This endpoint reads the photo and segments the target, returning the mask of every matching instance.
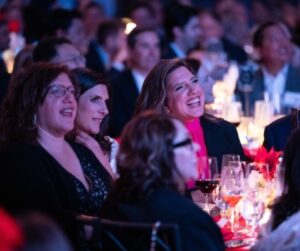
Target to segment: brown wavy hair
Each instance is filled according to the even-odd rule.
[[[145,111],[130,121],[126,126],[121,136],[121,142],[119,152],[117,156],[117,166],[120,177],[115,184],[115,190],[114,194],[117,195],[118,200],[125,201],[134,201],[142,199],[153,191],[158,188],[170,188],[180,192],[184,192],[184,181],[180,173],[177,168],[174,158],[173,147],[173,141],[176,134],[176,129],[174,123],[175,117],[165,114],[158,113],[154,111]]]
[[[161,60],[150,72],[146,78],[143,85],[142,90],[137,100],[136,106],[134,114],[136,115],[145,110],[152,109],[163,113],[167,113],[167,106],[166,108],[167,100],[167,85],[166,80],[169,75],[170,74],[177,69],[181,67],[185,67],[194,74],[193,68],[188,64],[187,60],[174,59],[170,60]]]
[[[36,143],[38,132],[35,122],[35,117],[39,106],[43,104],[47,94],[47,89],[50,83],[62,73],[66,74],[75,86],[75,83],[67,68],[63,66],[59,66],[47,63],[36,63],[29,67],[20,71],[20,72],[12,81],[9,86],[7,94],[0,108],[0,147],[12,141],[16,141],[28,143]]]

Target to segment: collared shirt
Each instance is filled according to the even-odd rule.
[[[174,51],[175,53],[178,58],[184,58],[186,57],[186,53],[184,53],[173,41],[171,44],[170,42],[170,46]]]
[[[136,86],[139,93],[140,93],[145,79],[146,77],[136,70],[132,69],[132,74],[135,81]]]
[[[275,111],[280,112],[280,101],[285,90],[287,76],[288,70],[288,64],[286,64],[275,76],[269,73],[266,69],[266,68],[262,67],[263,76],[264,78],[265,96],[265,100],[273,103],[275,110]]]

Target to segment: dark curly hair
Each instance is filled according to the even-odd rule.
[[[110,88],[108,83],[104,76],[92,70],[85,68],[78,68],[71,71],[71,72],[76,82],[80,89],[80,96],[86,92],[88,90],[100,84],[106,86],[109,94],[110,94]],[[108,113],[102,121],[100,127],[100,132],[96,135],[92,135],[99,143],[102,149],[107,152],[110,152],[111,148],[111,142],[104,137],[109,133],[107,133],[109,124],[109,115]],[[107,103],[108,110],[110,110],[110,105],[111,104]],[[72,136],[76,136],[72,132]]]
[[[9,86],[7,94],[0,108],[0,147],[11,141],[17,141],[27,143],[36,143],[38,132],[35,122],[35,117],[38,110],[39,106],[43,104],[47,94],[47,89],[51,82],[57,78],[61,74],[66,74],[70,79],[72,83],[76,86],[74,81],[67,68],[63,66],[59,66],[47,63],[36,63],[29,67],[20,71],[20,72],[12,81]]]
[[[165,114],[158,113],[153,111],[145,111],[130,121],[126,126],[121,136],[121,142],[119,152],[117,156],[117,166],[120,177],[115,184],[115,190],[114,194],[119,200],[128,202],[140,200],[151,193],[154,189],[165,187],[173,189],[182,192],[184,191],[184,181],[175,163],[173,149],[173,141],[176,134],[176,129],[174,123],[175,117]]]
[[[272,229],[275,229],[284,221],[290,216],[300,210],[300,185],[299,181],[300,177],[300,129],[296,129],[289,139],[284,152],[284,165],[285,169],[284,176],[284,191],[282,195],[276,202],[273,207],[272,214],[273,216]]]

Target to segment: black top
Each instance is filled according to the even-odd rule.
[[[111,103],[112,101],[110,116],[111,120],[110,121],[109,135],[112,137],[119,137],[124,127],[131,118],[132,118],[139,93],[131,70],[125,70],[111,79]]]
[[[208,114],[204,114],[204,115],[200,117],[201,125],[203,129],[204,134],[204,138],[207,150],[208,155],[212,156],[217,158],[219,170],[221,168],[222,162],[222,156],[225,154],[237,154],[241,156],[241,160],[245,160],[245,158],[242,146],[240,142],[236,128],[232,124],[225,120],[212,116]]]
[[[71,146],[81,163],[83,171],[90,183],[90,191],[87,191],[80,182],[72,174],[67,171],[43,148],[39,145],[32,145],[20,143],[11,143],[2,150],[0,154],[0,205],[13,213],[22,213],[33,210],[41,211],[58,221],[67,232],[72,235],[74,231],[73,226],[74,215],[83,214],[98,215],[101,207],[109,192],[111,187],[111,179],[109,174],[92,153],[88,149],[81,145],[76,143],[70,143]]]
[[[181,249],[190,251],[197,250],[224,250],[224,243],[219,229],[211,217],[202,210],[190,200],[181,195],[175,191],[165,188],[157,189],[148,196],[139,201],[127,203],[119,200],[115,195],[117,191],[113,192],[109,197],[102,208],[101,213],[102,218],[105,218],[113,220],[126,221],[138,223],[152,223],[159,220],[162,223],[172,223],[178,225],[180,234],[182,247]]]
[[[263,144],[266,149],[270,151],[272,147],[275,151],[283,151],[285,147],[289,137],[291,134],[293,130],[292,124],[292,120],[291,115],[287,115],[283,117],[277,120],[276,120],[267,126],[265,127],[264,134],[264,140]]]

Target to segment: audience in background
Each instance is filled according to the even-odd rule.
[[[70,70],[77,68],[85,66],[85,58],[74,46],[67,38],[61,38],[51,37],[40,41],[34,49],[33,52],[33,58],[34,62],[46,62],[61,65],[67,66]]]
[[[142,88],[144,80],[152,68],[159,62],[160,56],[160,41],[157,32],[153,29],[139,29],[137,28],[130,33],[127,38],[129,65],[129,69],[122,72],[111,79],[112,97],[112,109],[111,116],[110,135],[114,137],[119,136],[123,128],[133,115],[136,100]]]
[[[171,6],[167,13],[166,17],[165,22],[166,33],[170,42],[168,46],[163,50],[162,58],[167,59],[171,59],[176,57],[181,58],[185,58],[189,50],[195,47],[199,46],[201,31],[198,15],[197,11],[192,7],[178,4],[178,5]]]
[[[283,24],[271,21],[265,23],[258,27],[253,36],[253,44],[259,54],[260,62],[260,67],[254,75],[253,86],[253,90],[250,94],[250,106],[254,111],[254,104],[256,100],[266,100],[272,102],[277,113],[281,112],[292,106],[289,102],[289,98],[286,94],[299,95],[300,93],[300,74],[299,70],[290,65],[292,50],[292,45],[289,37],[283,25]],[[243,96],[241,96],[241,100],[244,101]]]
[[[125,67],[124,62],[126,59],[126,55],[122,56],[125,58],[120,58],[121,54],[127,54],[123,51],[126,50],[126,36],[124,32],[124,26],[121,21],[115,21],[107,21],[100,24],[97,31],[97,35],[95,40],[90,43],[88,51],[86,55],[87,63],[87,67],[96,71],[100,73],[112,76],[124,70]]]
[[[241,64],[247,62],[247,56],[245,52],[242,47],[237,44],[232,42],[224,37],[223,29],[219,17],[208,11],[199,11],[199,22],[201,30],[201,40],[200,42],[204,49],[204,50],[211,51],[217,53],[225,53],[229,60],[234,60]]]
[[[33,63],[33,47],[31,46],[25,46],[16,56],[14,62],[14,64],[11,76],[12,79],[16,77],[19,73],[19,72],[32,65]]]
[[[82,14],[83,16],[83,20],[86,33],[86,35],[90,38],[87,40],[91,41],[95,40],[97,32],[98,26],[106,20],[106,16],[101,5],[95,2],[90,2],[83,10]]]
[[[70,40],[75,47],[83,54],[87,53],[88,45],[89,41],[85,31],[82,16],[79,12],[75,11],[71,11],[63,9],[55,9],[50,12],[49,21],[49,35],[59,37],[64,37]]]
[[[154,10],[151,5],[145,2],[146,3],[137,3],[131,7],[129,16],[137,26],[139,28],[157,28],[157,24],[158,25],[155,21],[155,14]]]

